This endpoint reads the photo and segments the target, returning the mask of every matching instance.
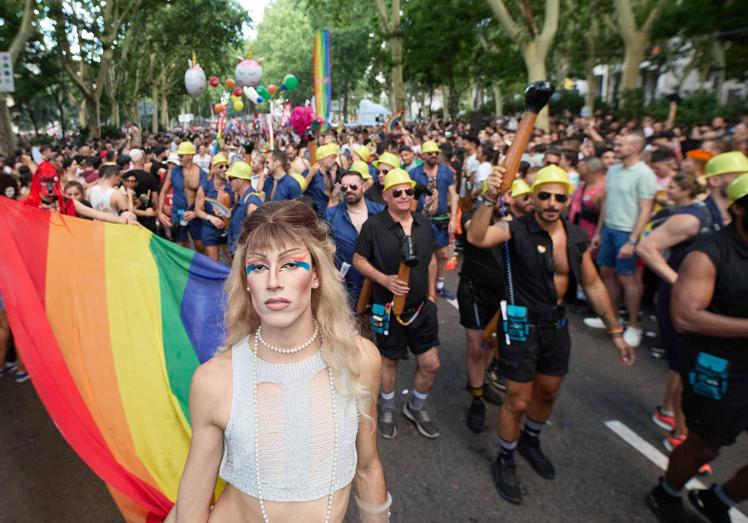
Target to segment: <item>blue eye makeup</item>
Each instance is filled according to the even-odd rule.
[[[300,259],[293,259],[290,264],[300,267],[304,269],[308,272],[312,269],[310,263]]]

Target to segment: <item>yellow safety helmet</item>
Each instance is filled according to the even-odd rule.
[[[176,151],[177,155],[196,155],[196,149],[195,145],[191,142],[187,141],[182,141],[179,145]]]
[[[349,170],[360,174],[364,181],[368,181],[372,178],[370,173],[368,164],[363,161],[358,160],[352,163]]]
[[[518,197],[532,192],[532,190],[528,184],[522,179],[516,178],[513,182],[511,188],[511,197]]]
[[[706,165],[705,176],[709,177],[735,173],[748,173],[748,159],[741,151],[732,151],[719,154],[710,159]]]
[[[398,185],[407,184],[411,187],[415,187],[415,181],[412,180],[409,175],[405,170],[399,168],[395,168],[388,172],[385,177],[384,182],[384,187],[383,192],[388,190],[393,187]]]
[[[248,163],[241,161],[236,161],[231,165],[226,174],[227,178],[237,178],[242,179],[251,180],[253,172],[251,167]]]
[[[337,156],[339,149],[338,144],[331,143],[329,144],[325,144],[317,148],[315,156],[316,160],[319,161],[327,157],[332,156]]]
[[[421,153],[423,154],[437,152],[435,153],[440,153],[440,147],[435,141],[429,140],[422,144],[421,149]]]
[[[369,148],[363,145],[357,145],[353,147],[353,151],[360,157],[363,162],[368,162],[369,158],[371,154]]]
[[[212,158],[211,162],[211,166],[216,166],[222,164],[228,164],[228,159],[224,153],[220,152],[219,152]]]
[[[298,173],[290,173],[291,178],[292,178],[298,183],[300,187],[302,192],[305,192],[307,188],[307,184],[306,179],[305,177]]]
[[[565,185],[569,194],[571,194],[574,190],[574,186],[569,180],[568,176],[565,170],[555,165],[550,165],[543,168],[538,171],[531,189],[533,193],[537,191],[540,185],[552,183],[559,183]]]
[[[384,152],[378,159],[373,162],[373,165],[378,168],[380,164],[386,164],[391,166],[394,168],[398,168],[400,165],[400,158],[393,154],[389,152]]]
[[[743,174],[732,181],[727,188],[727,195],[728,205],[731,205],[740,199],[748,195],[748,174]]]

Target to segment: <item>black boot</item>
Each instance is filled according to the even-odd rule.
[[[542,478],[550,480],[555,479],[555,470],[553,465],[540,449],[539,438],[529,436],[523,431],[519,440],[517,449],[520,454],[528,461],[531,466]]]
[[[516,465],[513,459],[508,459],[500,453],[496,460],[492,466],[492,473],[495,486],[500,496],[509,502],[517,505],[521,504],[522,494],[519,485],[516,473]]]
[[[467,425],[470,430],[476,433],[478,433],[482,431],[485,425],[485,416],[486,408],[483,400],[477,397],[474,397],[470,405],[467,420]]]
[[[649,492],[646,498],[646,504],[662,523],[681,523],[689,520],[688,515],[683,505],[681,498],[672,496],[665,491],[660,484]]]
[[[688,495],[690,503],[699,513],[705,517],[712,523],[730,523],[731,519],[729,515],[729,506],[725,505],[717,496],[715,492],[716,484],[713,484],[709,489],[705,490],[702,489],[689,491]]]

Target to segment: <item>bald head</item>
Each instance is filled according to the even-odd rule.
[[[131,149],[129,155],[133,164],[139,166],[143,164],[145,155],[141,149]]]

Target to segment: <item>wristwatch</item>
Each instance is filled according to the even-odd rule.
[[[485,195],[481,197],[480,198],[481,205],[488,207],[494,207],[497,202],[496,200],[492,200],[486,196]]]

